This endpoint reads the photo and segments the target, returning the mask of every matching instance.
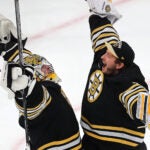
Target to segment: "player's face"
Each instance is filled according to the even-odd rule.
[[[49,65],[42,65],[41,71],[43,72],[46,77],[50,72],[51,71]]]
[[[113,56],[111,52],[107,50],[105,54],[104,55],[103,54],[101,58],[103,63],[102,70],[103,73],[109,75],[114,75],[118,73],[119,69],[120,69],[125,65],[122,63],[117,61],[117,59],[114,55]]]

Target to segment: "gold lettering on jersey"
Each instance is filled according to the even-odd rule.
[[[103,78],[104,78],[103,74],[100,70],[96,70],[95,73],[94,71],[90,77],[89,81],[89,85],[88,89],[87,96],[89,102],[93,102],[97,100],[97,99],[100,95],[103,87]]]

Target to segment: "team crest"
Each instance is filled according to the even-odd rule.
[[[104,77],[102,72],[100,70],[96,70],[96,71],[92,73],[91,77],[90,77],[88,90],[87,97],[89,102],[93,102],[97,100],[97,99],[100,95],[103,87],[103,81]]]
[[[106,5],[105,10],[107,13],[111,11],[111,9],[110,5]]]

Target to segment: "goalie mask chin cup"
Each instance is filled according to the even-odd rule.
[[[47,65],[44,64],[40,65],[34,69],[37,71],[35,71],[35,75],[38,81],[42,81],[47,80],[57,83],[62,81],[61,80],[54,71],[54,70],[51,64],[48,65],[46,64]]]
[[[57,75],[55,72],[51,72],[45,75],[41,70],[41,68],[36,68],[35,71],[36,69],[35,74],[35,76],[38,81],[42,81],[47,80],[57,83],[62,81],[61,80]]]

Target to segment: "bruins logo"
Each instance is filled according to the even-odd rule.
[[[110,5],[106,5],[105,10],[107,13],[111,11],[111,9]]]
[[[104,77],[102,72],[100,70],[96,70],[96,71],[92,73],[91,77],[90,77],[88,90],[87,97],[89,102],[93,102],[97,100],[97,99],[101,93],[103,86],[103,81]]]

